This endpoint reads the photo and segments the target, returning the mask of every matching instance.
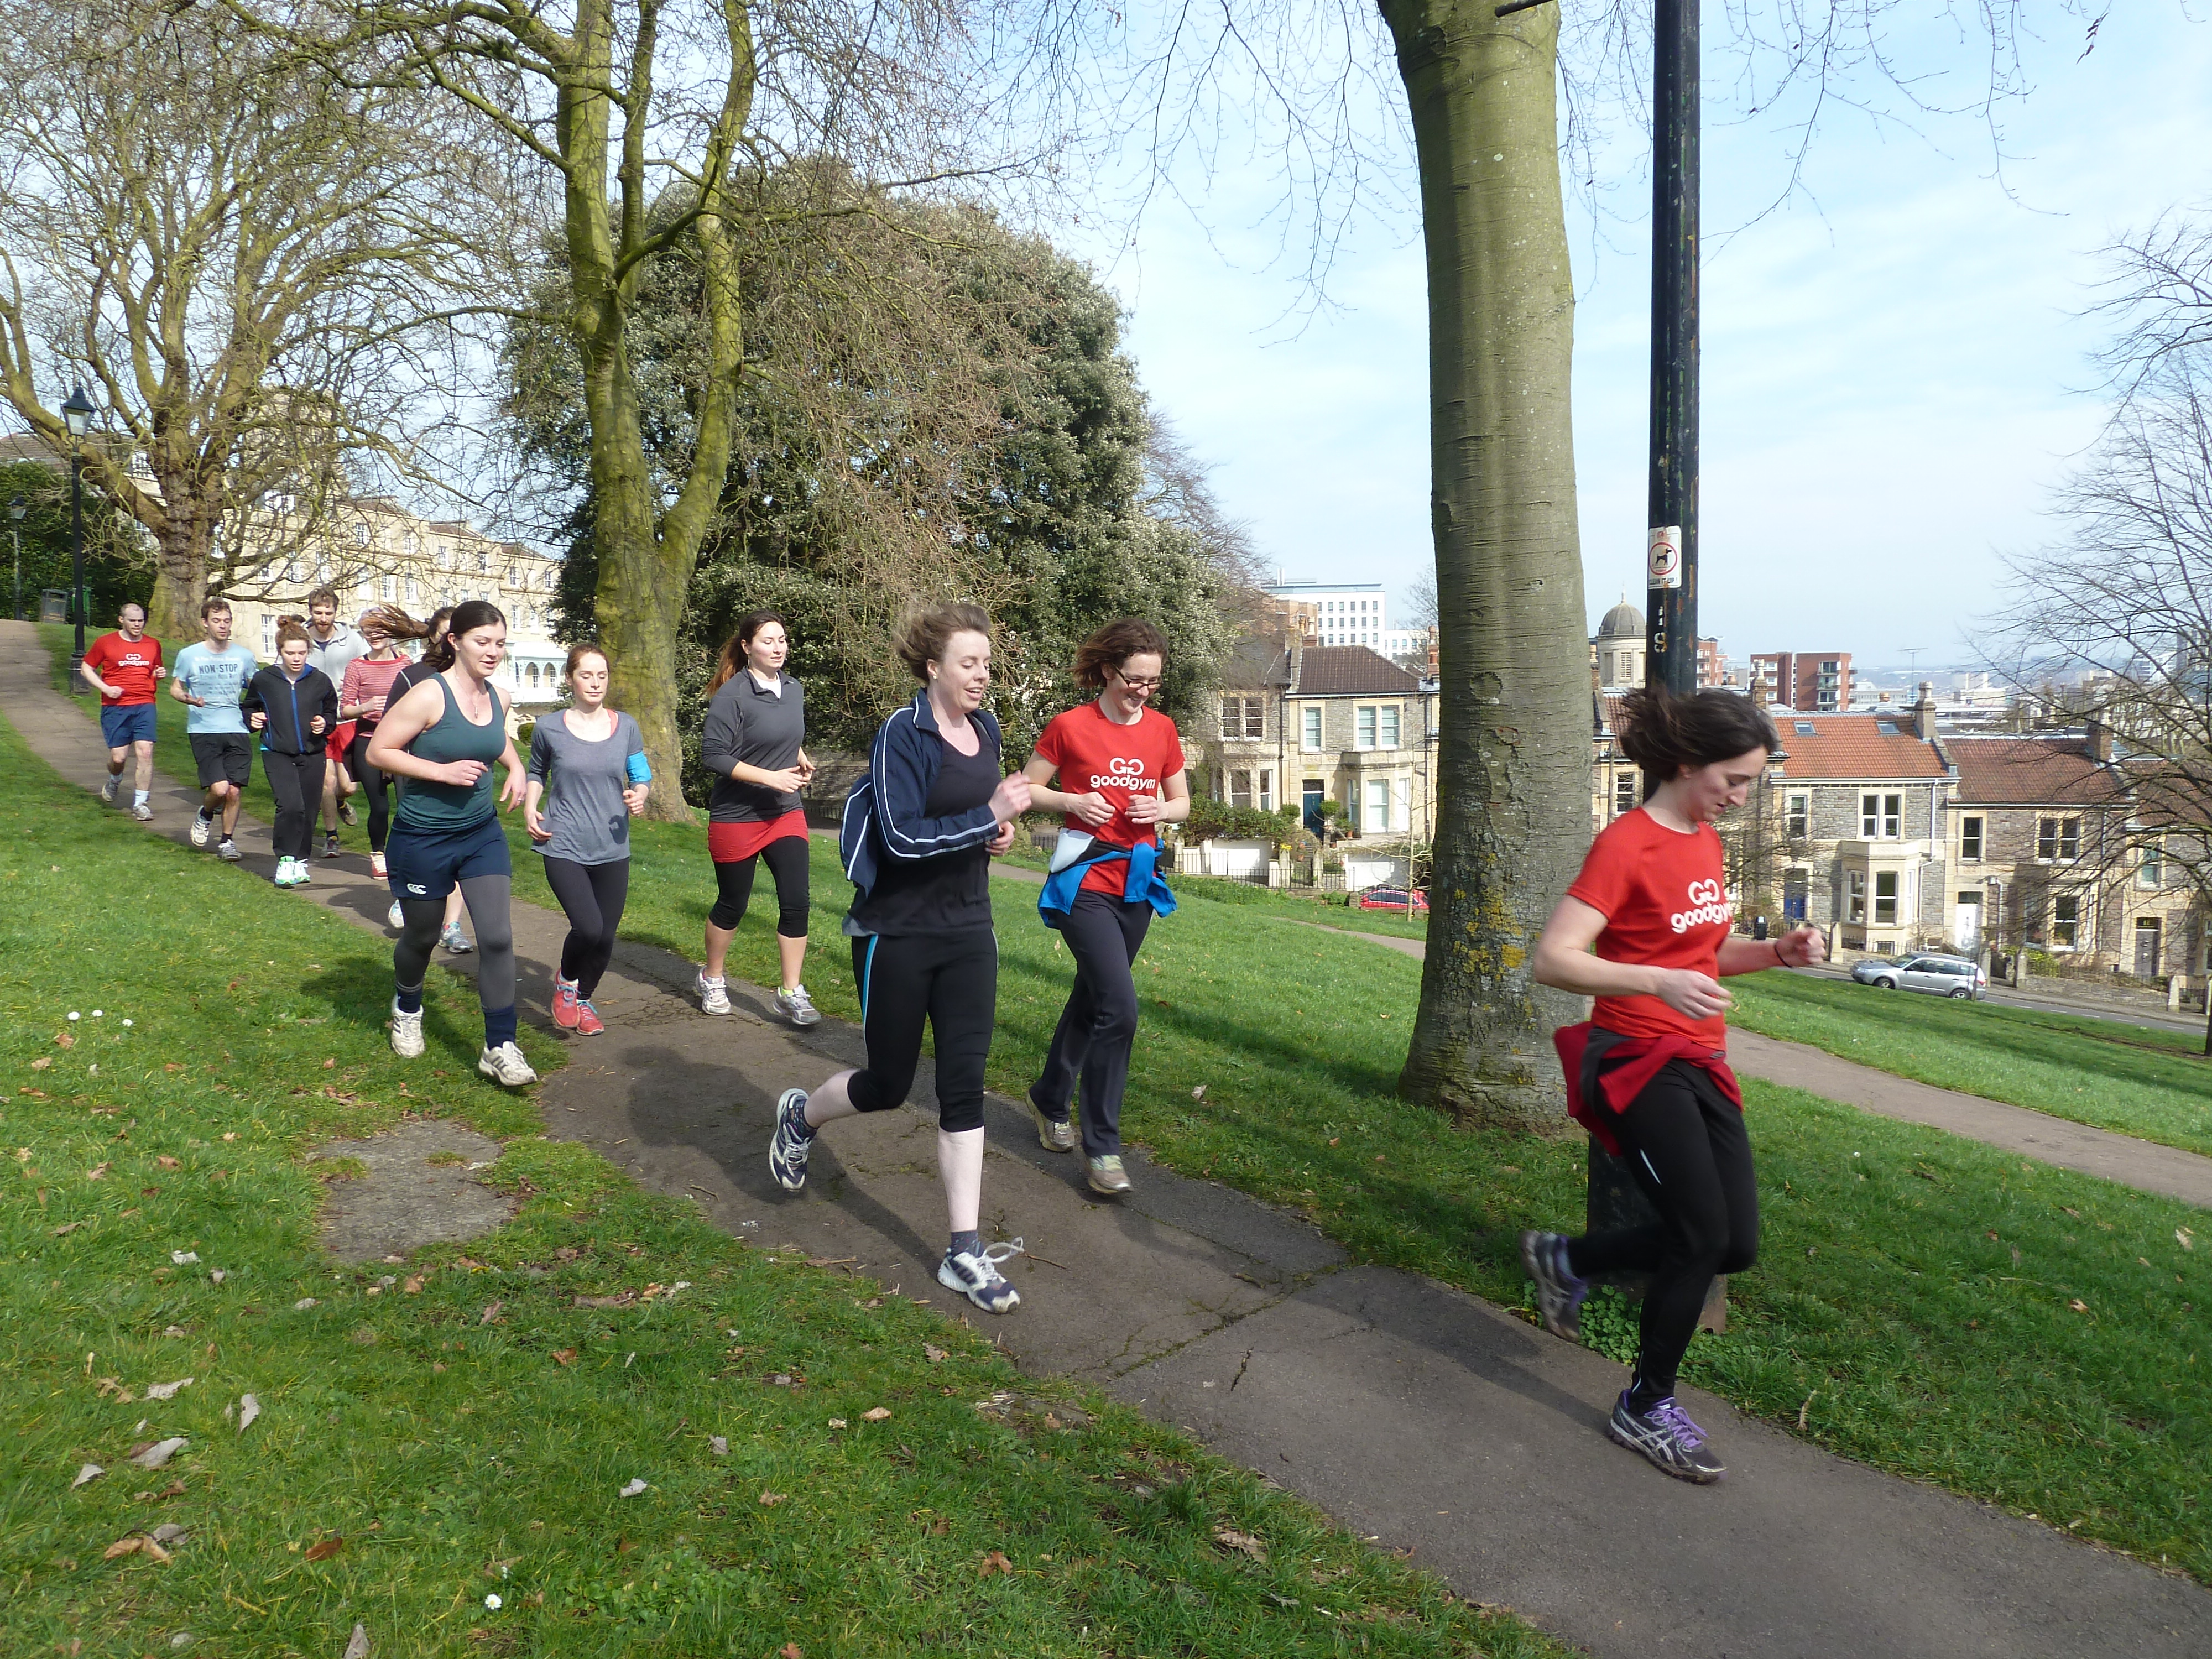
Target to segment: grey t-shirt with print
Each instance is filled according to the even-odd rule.
[[[629,810],[622,793],[628,786],[629,757],[645,752],[640,727],[628,714],[615,713],[610,736],[596,742],[580,738],[568,730],[568,711],[546,714],[537,720],[526,774],[546,786],[549,794],[539,810],[552,838],[537,846],[541,854],[587,866],[621,861],[629,857]]]

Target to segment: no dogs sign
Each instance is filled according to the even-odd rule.
[[[1682,584],[1682,528],[1679,526],[1652,527],[1649,532],[1647,568],[1649,589],[1679,588]]]

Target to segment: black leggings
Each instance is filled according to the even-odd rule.
[[[714,864],[719,893],[709,915],[709,925],[726,932],[736,931],[748,907],[757,860],[767,861],[776,888],[779,914],[776,932],[781,938],[805,939],[808,931],[809,896],[809,851],[807,840],[793,835],[771,841],[751,857]]]
[[[856,938],[852,941],[855,978],[860,990],[867,1064],[848,1082],[849,1099],[860,1112],[882,1111],[901,1105],[911,1089],[921,1048],[925,1018],[933,1032],[940,1130],[957,1133],[982,1127],[985,1073],[995,1014],[997,946],[993,931],[969,929],[948,933]]]
[[[1753,1159],[1742,1112],[1723,1097],[1704,1069],[1679,1060],[1667,1064],[1614,1122],[1623,1160],[1661,1218],[1656,1224],[1581,1237],[1568,1244],[1568,1269],[1579,1277],[1627,1271],[1648,1273],[1632,1404],[1639,1411],[1674,1393],[1678,1367],[1695,1330],[1714,1275],[1745,1272],[1756,1258],[1759,1218]]]
[[[1042,1073],[1031,1091],[1032,1101],[1050,1115],[1065,1120],[1079,1073],[1081,1136],[1086,1157],[1099,1158],[1120,1154],[1119,1116],[1140,1012],[1132,969],[1154,913],[1150,904],[1095,892],[1079,892],[1071,910],[1056,925],[1076,964],[1076,981],[1058,1024]]]
[[[474,928],[477,956],[477,988],[486,1024],[486,1047],[495,1047],[515,1036],[516,967],[510,910],[511,877],[503,874],[468,877],[458,884]],[[419,997],[429,961],[442,929],[446,900],[442,897],[401,898],[402,929],[394,949],[394,978],[403,997]]]
[[[313,817],[320,802],[325,755],[319,748],[311,754],[294,755],[264,750],[263,768],[276,804],[272,843],[276,856],[305,860],[312,856]]]
[[[347,765],[356,782],[361,785],[368,798],[369,843],[373,852],[384,851],[390,825],[390,806],[386,775],[368,763],[368,750],[374,728],[359,726],[348,751]]]
[[[547,855],[543,861],[546,877],[571,926],[562,949],[559,977],[576,982],[580,999],[590,1000],[611,960],[626,900],[630,864],[628,859],[589,866]]]

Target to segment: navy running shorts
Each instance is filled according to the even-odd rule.
[[[495,816],[474,824],[447,831],[422,831],[395,823],[385,848],[389,887],[398,900],[445,898],[461,881],[479,876],[512,876],[511,855],[502,827]]]
[[[157,720],[156,708],[151,702],[125,706],[103,706],[100,710],[100,722],[104,740],[110,750],[127,747],[136,742],[152,743],[156,738]]]

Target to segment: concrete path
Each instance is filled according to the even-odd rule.
[[[1741,1074],[1797,1088],[1881,1115],[1932,1127],[2034,1159],[2200,1206],[2212,1208],[2212,1158],[2098,1127],[2082,1125],[2039,1111],[1924,1084],[1840,1058],[1814,1047],[1733,1029],[1729,1035],[1730,1061]],[[1425,946],[1417,939],[1328,927],[1422,960]]]
[[[539,1091],[550,1133],[595,1146],[647,1187],[697,1204],[713,1223],[769,1249],[874,1279],[988,1328],[1024,1368],[1079,1373],[1323,1506],[1379,1545],[1408,1552],[1468,1598],[1503,1603],[1607,1659],[1674,1654],[1768,1659],[2102,1659],[2124,1654],[2195,1659],[2212,1650],[2212,1592],[2035,1524],[1850,1463],[1685,1391],[1733,1465],[1723,1486],[1696,1490],[1666,1480],[1600,1435],[1620,1370],[1464,1295],[1404,1273],[1346,1266],[1340,1250],[1306,1224],[1222,1188],[1130,1159],[1137,1194],[1119,1206],[1091,1202],[1073,1158],[1045,1153],[1012,1103],[991,1101],[985,1228],[1030,1247],[1009,1267],[1025,1303],[1013,1316],[991,1322],[934,1285],[944,1223],[924,1073],[921,1109],[838,1123],[817,1141],[808,1191],[793,1199],[774,1189],[764,1161],[775,1095],[858,1058],[857,1032],[831,1021],[804,1035],[771,1021],[764,994],[734,984],[741,1012],[709,1020],[683,995],[692,966],[666,953],[624,945],[598,1001],[611,1024]],[[102,770],[97,739],[84,714],[50,691],[36,642],[0,623],[0,712],[66,776],[90,787]],[[380,933],[385,898],[357,856],[315,865],[315,884],[301,894]],[[543,1009],[563,922],[526,904],[515,915],[526,1009]],[[154,830],[181,839],[191,809],[188,792],[163,784]],[[432,1004],[467,1030],[474,1010],[433,984]],[[250,859],[240,878],[270,872],[267,857]]]

